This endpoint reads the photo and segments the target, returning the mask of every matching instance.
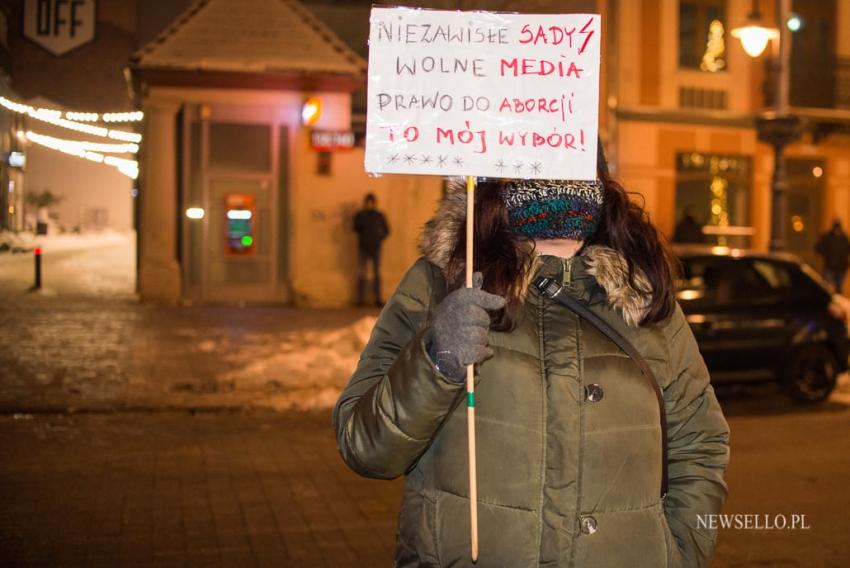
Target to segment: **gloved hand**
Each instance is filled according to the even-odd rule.
[[[498,310],[505,306],[505,298],[481,290],[483,279],[481,271],[473,274],[473,288],[459,288],[448,294],[435,309],[432,318],[429,355],[438,368],[446,377],[455,382],[463,382],[465,378],[465,366],[480,362],[494,354],[488,343],[488,332],[491,320],[486,310]]]

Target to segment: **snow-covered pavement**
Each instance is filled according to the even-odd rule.
[[[77,409],[258,407],[280,409],[329,408],[353,370],[373,324],[376,314],[360,310],[306,310],[282,307],[166,307],[114,299],[29,295],[23,292],[0,307],[0,411]]]
[[[134,293],[134,238],[130,235],[113,234],[84,237],[57,237],[43,240],[43,292],[28,293],[33,277],[32,253],[0,253],[0,407],[6,411],[35,410],[189,407],[260,407],[278,409],[329,408],[353,370],[376,318],[375,310],[307,310],[278,306],[225,306],[171,307],[137,302]]]
[[[31,236],[21,234],[13,237],[7,233],[0,236],[2,241],[16,244],[22,248],[31,249],[26,252],[0,252],[0,293],[10,294],[28,289],[34,283],[34,249],[40,246],[42,254],[42,295],[67,295],[114,298],[133,298],[135,290],[135,233],[102,232],[79,235]]]

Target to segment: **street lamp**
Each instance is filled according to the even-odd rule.
[[[733,29],[730,35],[740,39],[745,51],[752,57],[759,57],[771,39],[779,39],[779,56],[775,66],[775,75],[777,80],[775,104],[773,111],[764,113],[756,118],[756,126],[759,140],[770,144],[774,150],[774,163],[771,187],[772,194],[770,247],[772,251],[785,250],[787,242],[786,236],[787,198],[788,183],[786,163],[784,147],[800,137],[800,118],[789,114],[789,96],[791,35],[787,26],[781,24],[775,28],[764,25],[758,6],[758,0],[753,0],[752,9],[744,26]],[[791,14],[791,0],[777,0],[778,21],[783,23],[788,21]]]
[[[733,37],[741,40],[744,50],[750,57],[757,58],[762,54],[768,43],[771,40],[780,38],[778,29],[766,26],[763,21],[761,12],[758,7],[758,0],[754,0],[751,11],[748,15],[744,25],[732,29],[730,33]]]

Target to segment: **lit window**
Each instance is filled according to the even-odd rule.
[[[674,241],[685,243],[699,243],[726,246],[745,246],[749,244],[741,231],[743,227],[749,227],[750,173],[749,159],[744,156],[708,154],[685,152],[677,155],[675,222]]]
[[[709,33],[705,51],[700,64],[701,71],[714,72],[724,69],[726,65],[725,57],[726,53],[725,42],[725,31],[723,23],[719,20],[713,20],[709,26]]]
[[[726,0],[680,0],[679,9],[679,66],[683,68],[691,68],[709,72],[717,72],[727,69],[726,38]]]

